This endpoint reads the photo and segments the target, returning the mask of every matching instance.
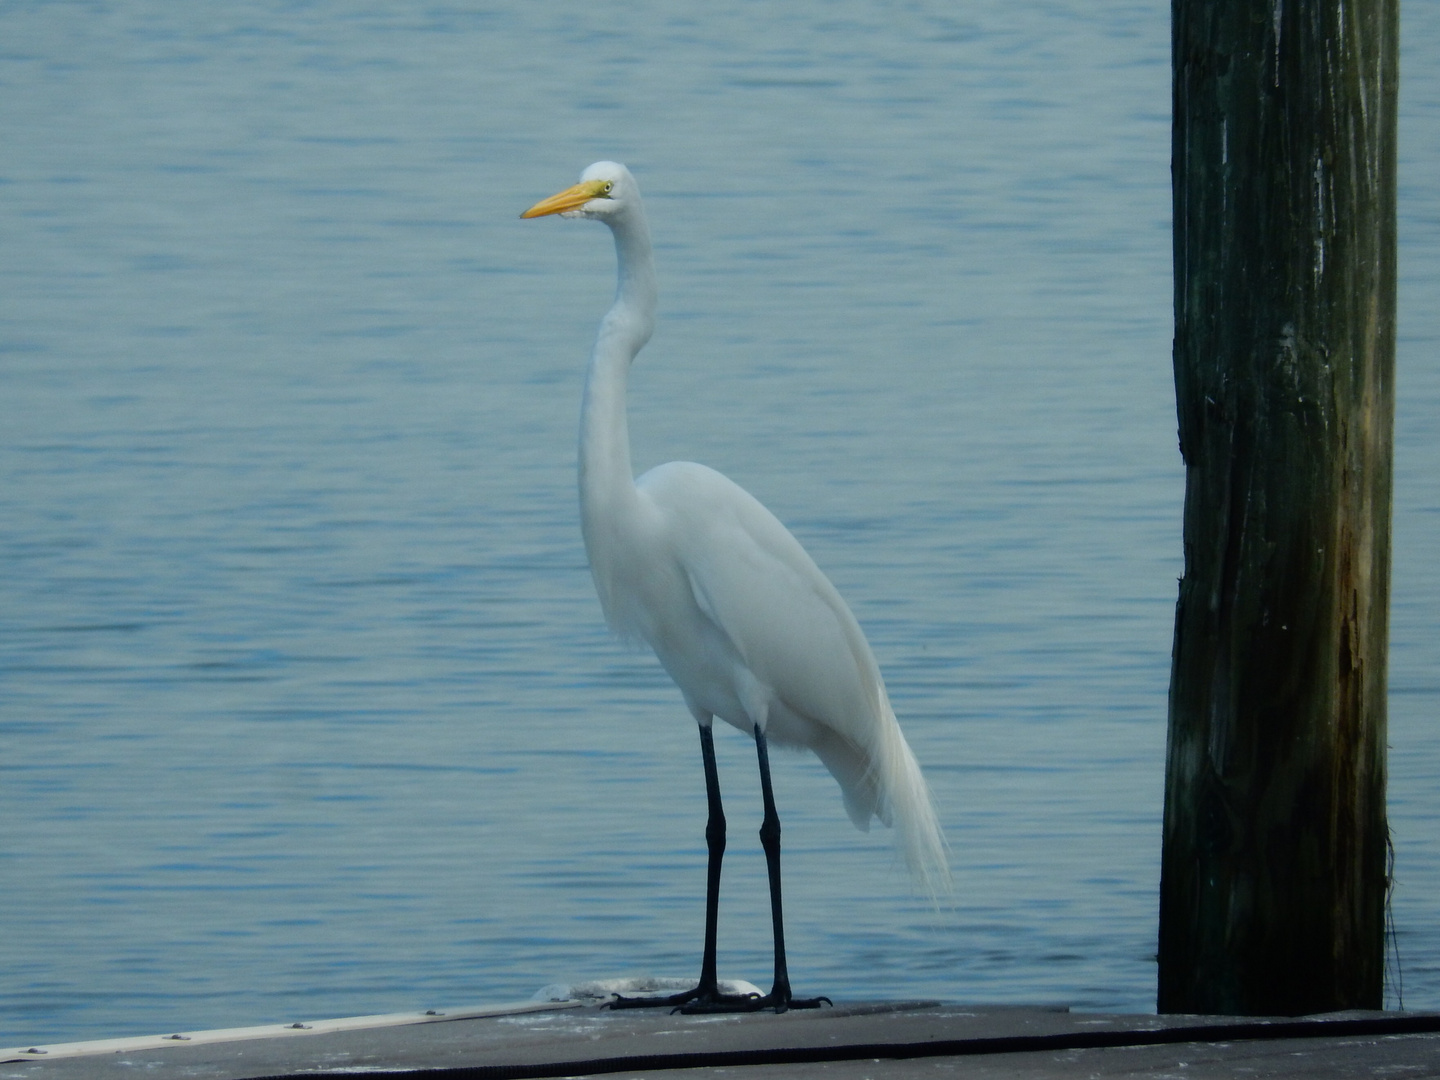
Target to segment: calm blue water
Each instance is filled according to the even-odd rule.
[[[968,4],[510,5],[492,12],[412,4],[130,2],[0,6],[0,1045],[511,1000],[558,980],[695,971],[702,909],[704,799],[693,725],[656,662],[607,638],[583,558],[574,490],[574,441],[583,362],[614,283],[609,235],[593,224],[516,219],[598,157],[627,161],[646,190],[661,264],[662,323],[631,381],[636,465],[689,457],[727,471],[788,522],[851,601],[885,670],[897,711],[935,789],[955,855],[957,902],[938,915],[912,894],[884,834],[853,831],[828,774],[806,757],[776,761],[786,844],[791,965],[799,992],[1152,1009],[1165,711],[1182,496],[1169,361],[1168,4],[977,1]],[[1440,6],[1405,8],[1391,795],[1405,1005],[1440,1008],[1440,726],[1440,491],[1440,316]],[[721,924],[721,975],[768,980],[769,938],[752,745],[728,728],[717,740],[732,829]]]

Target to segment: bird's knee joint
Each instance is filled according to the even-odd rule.
[[[763,845],[767,847],[780,844],[781,828],[778,818],[766,817],[759,831],[759,835]]]
[[[723,851],[726,843],[727,832],[725,820],[708,822],[705,832],[707,844],[711,849],[718,849]]]

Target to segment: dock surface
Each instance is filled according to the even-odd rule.
[[[340,1077],[427,1077],[467,1080],[608,1076],[745,1080],[905,1080],[954,1076],[982,1078],[1135,1077],[1307,1077],[1440,1077],[1440,1014],[1352,1013],[1298,1020],[1071,1013],[1061,1008],[975,1007],[925,1002],[843,1003],[821,1010],[717,1016],[684,1016],[646,1010],[613,1012],[593,1004],[539,1004],[369,1018],[42,1047],[0,1052],[0,1080],[105,1080],[112,1077],[199,1080]]]

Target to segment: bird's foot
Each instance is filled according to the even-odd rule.
[[[702,993],[701,988],[698,986],[691,990],[669,995],[649,995],[641,997],[629,997],[619,994],[613,994],[611,1000],[605,1003],[605,1007],[613,1009],[653,1008],[664,1007],[674,1008],[683,1006],[698,999]]]
[[[675,1011],[685,1014],[756,1012],[771,1009],[778,1014],[793,1009],[815,1009],[825,1005],[833,1007],[833,1003],[828,997],[794,998],[787,988],[764,995],[727,995],[723,994],[699,995],[693,1000],[678,1007]]]
[[[612,1009],[668,1008],[675,1012],[687,1014],[742,1013],[773,1009],[777,1014],[793,1009],[816,1009],[823,1005],[834,1006],[828,997],[794,998],[788,987],[777,988],[764,995],[756,993],[725,993],[713,984],[709,986],[698,985],[690,990],[668,995],[650,995],[632,998],[615,993],[605,1006]]]

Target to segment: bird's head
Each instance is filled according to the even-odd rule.
[[[635,180],[625,166],[614,162],[602,161],[591,165],[584,171],[579,183],[539,202],[520,215],[523,219],[558,214],[564,217],[578,217],[609,221],[615,220],[629,208],[638,203],[639,193]]]

